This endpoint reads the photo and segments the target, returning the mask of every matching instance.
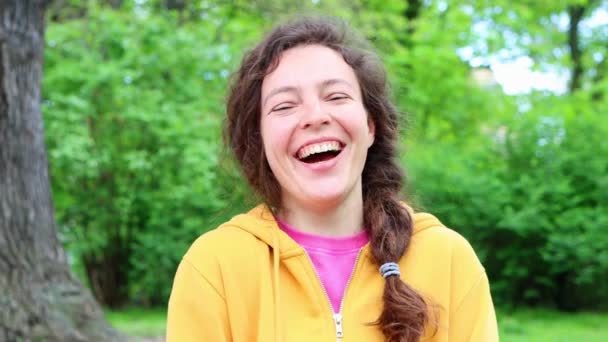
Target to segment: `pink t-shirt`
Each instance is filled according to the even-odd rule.
[[[335,313],[339,312],[341,303],[347,284],[354,269],[355,263],[360,250],[369,240],[367,232],[365,230],[356,235],[348,237],[326,237],[299,231],[282,221],[278,219],[279,227],[295,241],[304,248],[309,256],[325,290]]]

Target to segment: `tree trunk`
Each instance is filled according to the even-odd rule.
[[[103,312],[87,290],[71,275],[65,254],[58,240],[49,185],[48,168],[40,106],[40,91],[44,37],[44,11],[46,3],[42,0],[0,0],[0,341],[118,341],[126,339],[114,331],[104,319]]]
[[[169,10],[173,10],[182,11],[185,9],[186,5],[186,0],[164,0],[163,3],[165,8]]]
[[[581,88],[581,79],[583,74],[582,55],[581,49],[579,43],[579,24],[583,17],[585,10],[584,6],[577,5],[568,7],[569,22],[568,43],[572,62],[571,77],[569,88],[570,94]]]
[[[608,46],[605,47],[606,52],[603,57],[603,58],[597,65],[595,69],[595,74],[593,78],[593,85],[595,89],[592,92],[592,100],[595,102],[601,102],[604,98],[605,94],[608,90],[601,85],[605,78],[608,67],[608,63],[606,62],[608,59]]]
[[[107,0],[107,2],[113,9],[117,9],[121,7],[122,6],[124,1],[122,0]]]
[[[416,30],[416,26],[415,23],[419,16],[422,8],[422,0],[406,0],[407,6],[404,12],[403,11],[403,15],[407,20],[407,25],[406,34],[404,38],[404,43],[407,48],[413,48],[413,40],[412,38]]]

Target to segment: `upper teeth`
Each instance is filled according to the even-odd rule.
[[[340,143],[336,141],[332,141],[330,142],[325,142],[308,145],[302,148],[298,151],[297,156],[299,159],[303,159],[313,154],[331,151],[341,151]]]

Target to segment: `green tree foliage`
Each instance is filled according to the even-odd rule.
[[[59,222],[68,248],[82,265],[91,286],[100,300],[109,305],[121,305],[129,297],[158,304],[165,300],[170,289],[169,279],[186,247],[197,236],[212,226],[217,215],[226,215],[246,204],[232,199],[245,195],[234,172],[220,172],[222,104],[234,46],[212,42],[215,30],[212,25],[178,25],[176,17],[167,13],[163,16],[102,8],[89,8],[88,18],[51,26],[48,31],[44,86],[45,112],[52,169],[52,180]]]
[[[606,30],[585,26],[601,2],[585,1],[519,3],[472,1],[323,0],[294,4],[288,1],[122,1],[71,4],[65,0],[51,11],[53,22],[48,26],[44,86],[44,109],[54,194],[62,236],[75,264],[102,303],[117,306],[129,302],[160,305],[166,301],[175,267],[190,243],[199,235],[255,202],[223,148],[221,130],[228,81],[243,52],[274,23],[301,14],[330,14],[344,18],[371,40],[387,66],[395,101],[407,115],[409,134],[404,136],[402,161],[410,176],[410,199],[438,217],[472,241],[490,276],[495,300],[500,303],[556,305],[565,309],[594,308],[608,302],[608,239],[601,232],[608,224],[608,166],[607,123],[600,109],[606,107]],[[570,51],[569,26],[560,23],[578,6],[584,7],[579,23],[580,86],[566,94],[534,93],[508,97],[496,83],[480,84],[474,79],[471,64],[457,52],[470,47],[475,57],[487,61],[491,55],[506,59],[529,54],[539,69],[567,72],[577,64]]]

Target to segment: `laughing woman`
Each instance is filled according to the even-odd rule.
[[[306,19],[277,27],[245,56],[231,87],[227,106],[226,133],[227,141],[250,184],[264,200],[263,204],[234,218],[197,239],[183,258],[177,271],[169,303],[167,341],[382,341],[498,341],[497,326],[486,274],[469,243],[457,233],[445,227],[433,215],[415,212],[399,198],[404,176],[396,161],[398,113],[389,99],[384,69],[376,56],[364,49],[366,45],[341,25],[324,19]]]

